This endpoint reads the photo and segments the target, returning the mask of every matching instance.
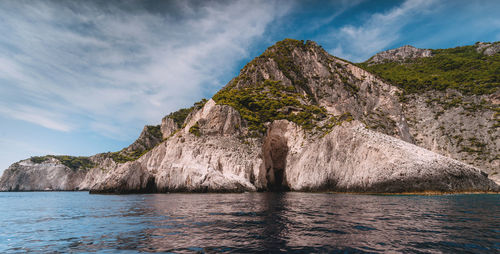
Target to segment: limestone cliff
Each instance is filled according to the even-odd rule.
[[[431,50],[431,54],[425,58],[417,59],[407,58],[404,63],[398,62],[396,51],[384,51],[385,61],[373,61],[379,53],[360,66],[374,73],[398,86],[402,91],[400,99],[410,132],[417,145],[438,153],[464,162],[475,166],[489,173],[489,177],[500,184],[500,88],[500,77],[498,71],[500,67],[500,42],[490,43],[479,42],[473,45],[446,49]]]
[[[89,190],[95,181],[107,172],[114,168],[121,163],[135,160],[161,142],[162,142],[160,126],[145,126],[139,137],[134,143],[118,152],[97,154],[89,157],[61,156],[50,155],[37,157],[32,157],[15,163],[5,170],[0,180],[0,191],[21,191],[44,190]]]
[[[197,103],[193,107],[175,112],[162,119],[161,126],[145,128],[137,142],[119,152],[100,154],[89,157],[86,164],[71,168],[69,162],[55,156],[44,159],[29,159],[16,163],[6,170],[0,181],[0,190],[89,190],[94,193],[167,192],[183,191],[198,192],[230,192],[275,190],[369,192],[407,192],[438,191],[442,192],[499,191],[499,187],[481,170],[414,145],[415,137],[405,115],[405,107],[400,101],[401,89],[346,61],[331,56],[315,43],[287,39],[272,46],[242,69],[239,76],[232,80],[210,100]]]
[[[86,166],[74,167],[66,162],[62,157],[66,157],[70,160],[75,160],[80,157],[60,156],[54,156],[34,157],[14,163],[5,171],[0,179],[0,191],[53,191],[76,190],[89,190],[94,183],[95,179],[99,178],[106,173],[105,169],[109,169],[114,168],[117,164],[111,159],[100,154],[89,157],[83,157],[89,161],[91,166]]]
[[[300,126],[286,120],[277,120],[271,123],[264,138],[247,138],[242,142],[240,134],[240,119],[236,110],[224,105],[217,105],[211,100],[191,120],[185,128],[138,160],[123,165],[95,183],[90,192],[97,193],[108,192],[117,193],[152,191],[165,192],[180,191],[211,192],[272,190],[322,191],[377,192],[409,192],[432,191],[454,192],[473,191],[498,191],[498,186],[492,181],[481,170],[437,154],[390,136],[366,129],[360,122],[354,121],[341,123],[324,136],[309,137]],[[195,123],[200,123],[200,136],[188,132]]]
[[[493,98],[499,98],[500,93],[489,95],[463,95],[453,89],[446,92],[430,92],[409,96],[409,101],[404,106],[411,133],[415,139],[417,145],[438,153],[464,162],[482,169],[489,174],[490,178],[500,184],[500,128],[498,128],[498,104],[492,104]],[[460,98],[461,103],[454,105],[449,105],[450,98]]]

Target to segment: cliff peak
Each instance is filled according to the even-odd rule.
[[[399,104],[392,94],[396,92],[394,88],[376,77],[352,64],[329,54],[320,46],[314,42],[285,39],[266,49],[263,54],[257,57],[250,62],[241,70],[239,75],[232,80],[212,98],[218,104],[224,104],[234,107],[249,124],[252,129],[264,133],[266,129],[265,125],[275,120],[285,119],[295,123],[307,130],[321,132],[325,128],[341,119],[352,119],[364,122],[389,135],[396,135],[411,143],[411,139],[404,129],[406,125],[399,116],[389,120],[389,116],[401,115]],[[384,105],[379,102],[383,97]]]
[[[304,41],[305,40],[300,40],[294,39],[286,38],[282,40],[277,42],[271,46],[267,48],[261,56],[268,56],[271,52],[275,53],[284,54],[288,54],[292,51],[296,49],[299,50],[318,49],[322,48],[316,42],[308,40]]]

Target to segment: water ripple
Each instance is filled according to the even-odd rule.
[[[498,253],[500,249],[500,195],[397,196],[355,195],[304,193],[189,194],[113,195],[89,195],[84,192],[44,192],[40,193],[0,193],[0,253],[35,252],[107,252],[111,253],[158,252],[193,253],[233,252],[242,253],[269,252],[281,252],[376,253],[394,252],[415,253],[442,252]]]

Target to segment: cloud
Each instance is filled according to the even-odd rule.
[[[126,127],[158,122],[162,116],[182,106],[186,106],[201,98],[210,94],[229,80],[228,74],[235,69],[237,62],[248,57],[248,49],[253,42],[264,36],[267,26],[290,10],[287,2],[249,1],[207,2],[183,1],[171,1],[160,6],[148,6],[141,1],[114,2],[110,4],[98,2],[22,1],[2,1],[0,5],[0,83],[0,114],[38,124],[44,127],[61,131],[69,131],[86,128],[112,136],[123,136]],[[163,11],[154,11],[156,8],[167,8]]]
[[[424,14],[426,14],[436,9],[437,4],[437,0],[407,0],[399,6],[395,7],[384,13],[375,13],[370,15],[362,24],[357,26],[353,25],[346,25],[329,33],[330,38],[337,40],[337,45],[329,50],[335,55],[354,61],[362,61],[381,50],[384,49],[400,39],[403,28],[410,22],[415,21],[415,17]]]
[[[70,131],[74,127],[60,120],[63,118],[59,113],[55,112],[51,112],[38,108],[22,105],[18,105],[17,109],[8,108],[3,105],[0,109],[0,114],[12,117],[12,118],[21,120],[32,123],[51,129],[65,132]]]

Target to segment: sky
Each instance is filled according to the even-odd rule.
[[[446,48],[473,44],[478,41],[500,41],[500,1],[377,0],[283,1],[256,0],[230,1],[40,1],[2,0],[0,4],[0,173],[12,163],[29,157],[50,154],[63,154],[86,156],[102,152],[117,151],[133,142],[139,135],[144,125],[157,125],[163,116],[180,108],[186,107],[203,98],[209,98],[235,76],[244,65],[277,41],[287,38],[315,41],[331,54],[355,62],[364,61],[377,52],[410,44],[422,48]]]

